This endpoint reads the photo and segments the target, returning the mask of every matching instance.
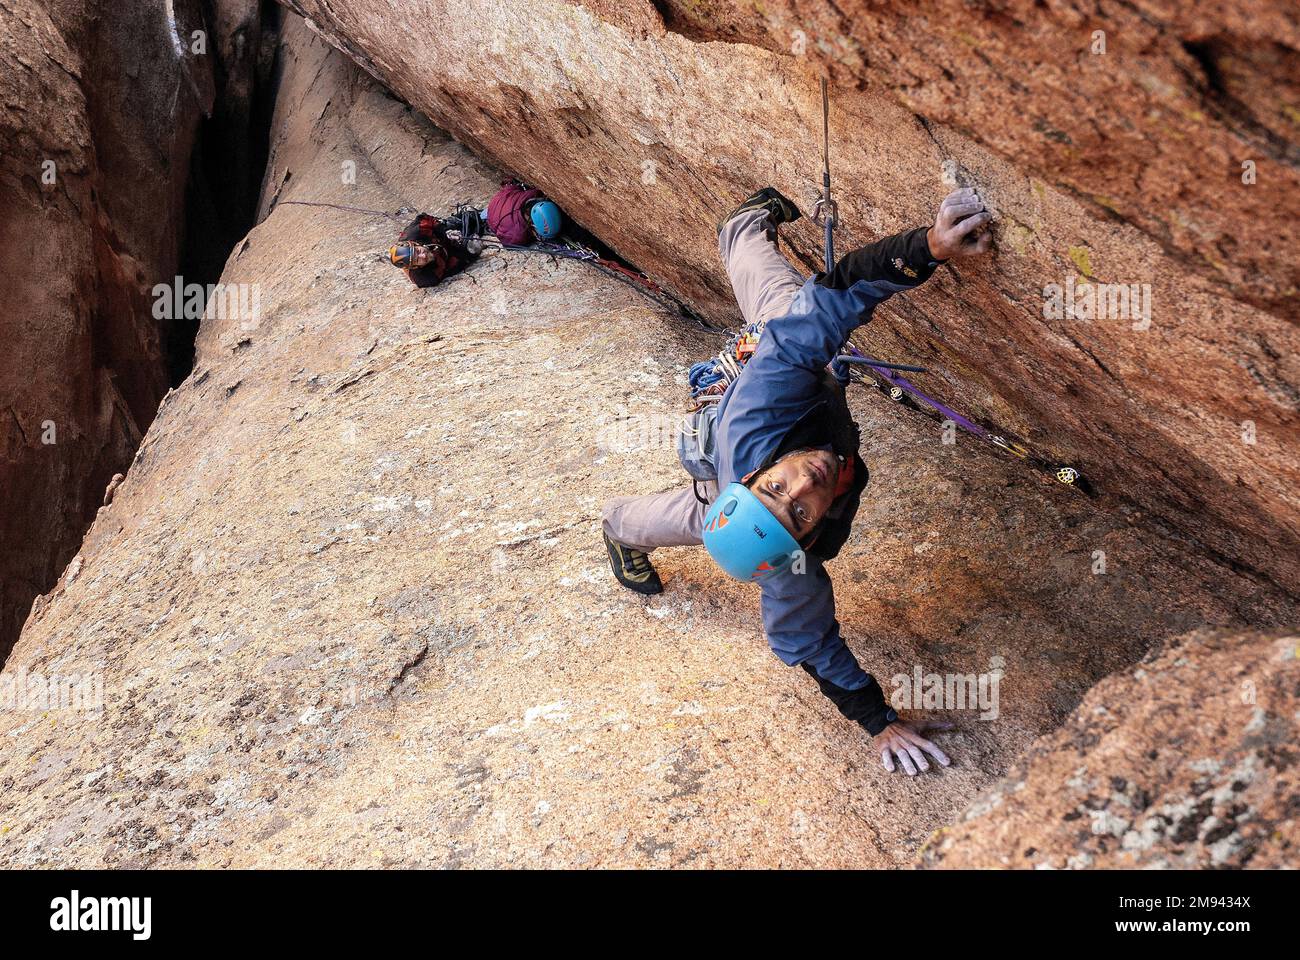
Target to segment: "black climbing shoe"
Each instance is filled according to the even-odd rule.
[[[773,227],[786,223],[793,223],[801,218],[802,214],[795,204],[773,187],[765,187],[745,200],[722,221],[718,225],[719,234],[725,224],[740,214],[755,210],[766,210]]]
[[[663,590],[662,582],[651,564],[647,553],[622,544],[603,534],[615,576],[623,586],[640,593],[649,595],[660,594]]]

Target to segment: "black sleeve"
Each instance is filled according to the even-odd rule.
[[[860,280],[886,280],[909,286],[916,286],[928,279],[940,263],[931,257],[926,237],[928,227],[919,227],[880,240],[849,253],[839,260],[832,271],[818,276],[817,283],[835,289],[847,289]]]
[[[806,672],[816,680],[823,694],[830,699],[847,719],[860,723],[872,736],[877,735],[898,718],[898,714],[888,705],[877,681],[869,675],[867,685],[855,690],[847,690],[821,677],[811,665],[806,662],[801,665]]]

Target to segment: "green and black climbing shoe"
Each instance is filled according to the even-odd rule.
[[[651,564],[647,553],[620,543],[603,534],[610,558],[614,574],[621,584],[630,589],[649,596],[663,592],[662,582]]]
[[[801,218],[802,214],[795,204],[773,187],[765,187],[752,195],[744,201],[723,220],[718,225],[719,234],[725,224],[740,214],[754,210],[767,210],[773,227],[786,223],[793,223]]]

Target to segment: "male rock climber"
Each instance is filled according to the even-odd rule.
[[[856,327],[868,321],[878,303],[924,282],[944,260],[986,252],[992,240],[985,228],[991,217],[972,188],[957,189],[943,200],[933,225],[899,233],[847,254],[829,271],[805,280],[776,248],[776,227],[802,216],[792,202],[770,187],[744,201],[720,227],[719,248],[745,321],[763,328],[757,349],[721,397],[716,410],[716,479],[660,494],[612,499],[603,508],[603,532],[615,575],[624,586],[647,595],[664,589],[647,555],[657,547],[702,544],[723,570],[739,580],[760,583],[763,625],[771,648],[786,665],[803,667],[846,718],[859,722],[872,736],[886,770],[896,770],[895,758],[909,776],[930,769],[926,754],[945,767],[950,761],[940,748],[921,734],[951,725],[904,722],[887,703],[878,681],[862,670],[840,635],[831,582],[823,563],[835,557],[846,540],[869,474],[858,453],[859,437],[839,382],[826,368]]]
[[[404,269],[412,283],[421,288],[433,286],[468,266],[477,256],[467,248],[464,240],[448,236],[448,231],[459,229],[460,220],[443,220],[422,212],[400,234],[398,243],[389,249],[389,260],[395,266]]]
[[[506,180],[490,200],[482,215],[490,230],[502,244],[513,246],[531,245],[538,240],[551,240],[559,234],[563,222],[558,205],[546,198],[541,190],[530,188],[516,180]]]

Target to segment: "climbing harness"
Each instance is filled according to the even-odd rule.
[[[478,257],[485,248],[484,237],[486,230],[479,208],[473,204],[462,203],[456,205],[453,215],[443,221],[449,232],[458,234],[461,242],[471,256]]]

